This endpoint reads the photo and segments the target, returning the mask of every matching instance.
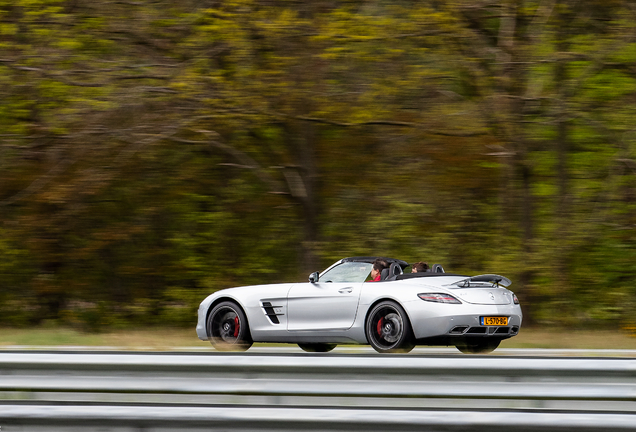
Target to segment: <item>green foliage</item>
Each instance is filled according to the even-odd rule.
[[[466,0],[411,2],[303,2],[239,0],[222,2],[69,2],[61,0],[19,0],[0,3],[0,271],[0,323],[18,325],[60,321],[91,332],[129,325],[192,325],[199,301],[212,291],[230,286],[298,280],[346,255],[385,255],[440,264],[457,273],[499,272],[512,278],[533,322],[615,326],[633,324],[634,232],[636,209],[636,146],[633,134],[636,44],[632,43],[633,13],[627,1],[589,2],[576,8],[561,0],[552,8],[538,1],[476,3]]]

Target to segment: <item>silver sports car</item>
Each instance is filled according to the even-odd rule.
[[[201,340],[209,340],[217,350],[246,350],[255,342],[294,343],[307,352],[328,352],[338,344],[369,344],[380,353],[408,352],[416,345],[454,345],[463,353],[481,353],[490,352],[497,348],[501,340],[517,335],[522,321],[522,312],[516,295],[507,289],[511,282],[505,277],[492,274],[469,276],[445,273],[441,265],[435,264],[428,272],[404,273],[409,264],[403,260],[383,258],[391,267],[382,270],[380,282],[367,281],[376,257],[353,257],[339,260],[320,274],[316,272],[309,275],[309,282],[260,285],[223,289],[209,296],[200,304],[198,311],[197,335]]]

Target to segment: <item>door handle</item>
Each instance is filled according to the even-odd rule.
[[[338,290],[338,292],[342,294],[346,293],[350,293],[354,290],[353,289],[352,287],[346,287],[348,288],[343,288]]]

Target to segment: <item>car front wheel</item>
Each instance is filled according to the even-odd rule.
[[[414,347],[413,338],[411,327],[406,313],[402,307],[393,301],[383,301],[374,306],[370,312],[367,319],[365,329],[368,341],[375,350],[381,353],[406,353],[411,351]]]
[[[227,301],[218,304],[213,308],[208,317],[207,328],[210,341],[214,348],[220,351],[245,351],[250,348],[253,343],[251,337],[247,320],[245,315],[241,308],[234,302]]]

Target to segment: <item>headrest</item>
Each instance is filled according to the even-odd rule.
[[[432,267],[432,272],[435,273],[445,273],[445,271],[443,267],[439,264],[434,264]]]
[[[382,281],[386,280],[386,279],[389,275],[390,268],[384,268],[381,272],[381,276],[380,280]]]
[[[399,275],[403,273],[402,269],[400,265],[396,263],[392,263],[390,266],[389,273],[390,277]]]

